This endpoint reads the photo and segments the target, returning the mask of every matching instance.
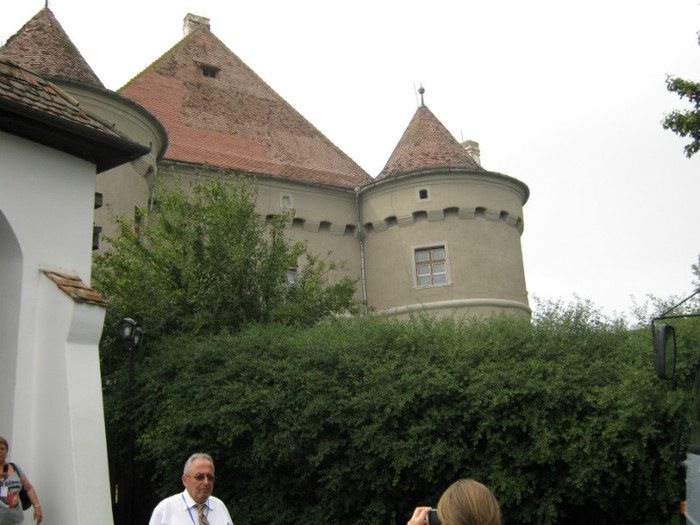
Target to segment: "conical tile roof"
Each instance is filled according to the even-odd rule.
[[[270,175],[313,183],[345,188],[354,188],[371,182],[371,177],[288,104],[215,36],[206,25],[201,25],[118,91],[152,112],[164,125],[169,135],[169,145],[165,159]]]
[[[100,87],[104,87],[102,83],[67,35],[51,11],[48,7],[41,10],[0,48],[0,57],[8,59],[15,63],[46,77],[76,81]]]
[[[477,171],[484,171],[479,165],[467,152],[464,148],[425,105],[421,105],[416,112],[384,168],[377,177],[377,180],[425,170],[442,169],[463,169]]]

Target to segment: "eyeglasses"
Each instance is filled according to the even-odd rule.
[[[193,478],[197,481],[200,482],[204,480],[205,478],[210,482],[214,482],[215,480],[215,476],[211,474],[204,474],[200,473],[200,474],[193,475],[195,476],[185,474],[185,476]]]

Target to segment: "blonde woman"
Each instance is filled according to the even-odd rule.
[[[442,525],[501,525],[500,507],[493,493],[485,485],[470,479],[462,479],[452,484],[442,495],[437,505],[437,515]],[[413,517],[409,520],[408,525],[426,525],[428,516],[432,509],[428,507],[419,507],[414,510]]]

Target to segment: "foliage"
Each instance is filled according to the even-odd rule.
[[[700,289],[700,254],[698,257],[698,262],[692,265],[691,268],[692,272],[695,277],[695,279],[693,283],[695,287],[695,290]]]
[[[666,81],[668,90],[677,94],[682,99],[686,99],[691,105],[691,109],[674,111],[665,117],[662,123],[664,129],[669,129],[681,137],[689,137],[693,140],[683,148],[687,157],[691,157],[700,150],[700,83],[685,80],[677,77],[669,76]]]
[[[138,366],[136,410],[132,413],[137,439],[139,472],[145,475],[141,500],[149,509],[162,497],[180,490],[181,467],[189,453],[204,450],[215,456],[218,480],[215,493],[228,504],[237,525],[304,522],[315,524],[406,523],[415,504],[435,505],[441,492],[455,479],[472,476],[490,486],[503,506],[504,524],[606,523],[671,523],[682,489],[682,477],[674,467],[676,434],[690,404],[691,356],[682,354],[677,382],[662,382],[653,373],[650,331],[629,331],[620,323],[608,323],[589,305],[544,304],[532,321],[502,317],[474,323],[418,317],[406,322],[371,317],[315,326],[252,325],[238,333],[203,336],[173,335],[150,345]],[[119,393],[125,380],[117,375],[107,393],[109,411],[126,415]],[[678,320],[684,324],[680,349],[700,341],[700,326],[694,320]]]
[[[664,314],[669,315],[678,315],[691,314],[700,312],[700,255],[697,263],[690,266],[695,279],[692,284],[694,289],[693,292],[687,292],[680,295],[676,295],[665,298],[658,297],[650,294],[646,296],[646,301],[640,304],[634,301],[631,313],[636,326],[641,327],[648,325],[652,319]]]
[[[107,325],[109,329],[122,317],[133,317],[147,330],[150,339],[180,331],[195,334],[237,330],[248,323],[271,320],[286,323],[311,324],[355,308],[353,299],[355,282],[348,278],[328,285],[328,273],[336,267],[309,253],[301,243],[290,245],[284,235],[285,215],[277,216],[266,221],[256,212],[256,190],[242,177],[227,183],[218,179],[197,181],[189,195],[181,182],[174,189],[158,188],[155,195],[156,206],[146,214],[142,225],[137,228],[129,220],[119,219],[119,236],[107,239],[113,249],[95,258],[93,275],[95,288],[108,299],[111,305]],[[301,258],[306,258],[306,266],[302,268],[299,286],[289,286],[284,275]]]

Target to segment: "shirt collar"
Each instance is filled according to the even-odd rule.
[[[185,489],[182,494],[182,498],[183,497],[187,507],[185,508],[192,508],[193,506],[197,504],[189,494],[187,490],[188,489]],[[209,497],[204,503],[207,508],[210,508],[209,503]]]

